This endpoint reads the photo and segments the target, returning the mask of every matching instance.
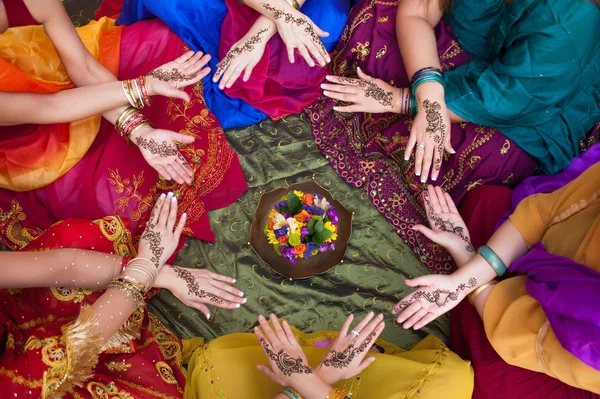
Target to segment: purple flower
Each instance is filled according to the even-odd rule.
[[[288,259],[291,264],[296,264],[297,262],[298,261],[294,258],[289,258],[291,259]]]
[[[287,213],[283,215],[285,218],[286,219],[292,218],[293,216],[291,214]]]
[[[331,220],[334,225],[338,223],[339,222],[339,218],[335,209],[331,208],[328,212],[327,214]]]
[[[312,255],[312,251],[306,250],[304,253],[304,258],[307,259],[311,257]]]
[[[275,204],[275,206],[274,206],[276,210],[280,211],[285,208],[287,207],[287,201],[283,201]]]
[[[317,249],[317,245],[313,242],[309,242],[307,245],[307,249],[311,252],[316,249]]]
[[[322,246],[318,248],[319,252],[321,252],[322,253],[327,251],[331,245],[331,243],[329,242],[325,242]]]
[[[322,208],[316,208],[316,212],[315,212],[318,216],[322,216],[326,213],[325,212]]]
[[[309,235],[309,231],[308,227],[305,227],[301,228],[301,234],[302,236],[306,236]]]
[[[285,252],[286,247],[284,246],[279,246],[279,252],[280,252],[282,256],[283,254],[284,256]]]
[[[288,226],[285,226],[279,229],[274,230],[274,231],[276,238],[278,238],[287,234],[288,230]]]

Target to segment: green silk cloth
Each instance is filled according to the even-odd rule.
[[[454,0],[452,11],[446,16],[462,47],[472,56],[473,60],[457,68],[444,73],[447,107],[456,114],[470,122],[496,128],[540,162],[539,173],[554,174],[565,168],[573,157],[579,155],[579,143],[600,119],[600,8],[590,1],[558,0],[517,0],[507,5],[504,0]]]
[[[316,146],[306,116],[289,116],[275,123],[268,121],[243,129],[225,131],[230,143],[238,155],[250,189],[234,205],[208,213],[217,240],[212,244],[189,238],[178,256],[177,265],[202,268],[236,278],[236,286],[246,294],[249,302],[236,310],[211,309],[213,315],[209,321],[199,312],[184,305],[169,292],[165,290],[152,299],[149,309],[183,338],[202,337],[209,339],[236,332],[251,332],[259,314],[275,313],[302,331],[338,330],[347,316],[352,313],[357,318],[362,318],[368,311],[381,312],[385,315],[386,326],[383,339],[407,349],[430,333],[449,343],[449,315],[439,318],[421,331],[405,330],[394,322],[391,311],[396,302],[411,290],[404,284],[404,279],[428,274],[428,270],[420,263],[407,245],[373,206],[364,191],[347,185],[336,173]],[[280,276],[258,258],[248,244],[251,223],[262,192],[313,179],[327,190],[350,211],[355,212],[352,235],[344,262],[323,275],[306,280],[290,281]]]

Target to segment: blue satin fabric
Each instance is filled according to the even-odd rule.
[[[192,50],[205,52],[212,56],[210,63],[212,71],[216,71],[221,33],[221,26],[228,9],[224,0],[125,0],[122,13],[118,20],[118,24],[130,25],[140,20],[158,17],[183,39]],[[218,88],[218,84],[212,82],[212,73],[204,79],[204,95],[207,106],[216,116],[223,128],[234,128],[248,126],[264,120],[267,116],[243,100],[229,97]],[[352,1],[348,0],[307,0],[301,10],[306,15],[314,21],[316,25],[325,31],[331,34],[322,40],[330,52],[334,49],[345,26]]]

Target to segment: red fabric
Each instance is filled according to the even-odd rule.
[[[482,321],[477,312],[466,300],[453,310],[451,319],[452,349],[463,358],[471,360],[475,371],[475,385],[473,399],[511,399],[515,398],[538,399],[583,399],[600,398],[599,395],[569,386],[550,376],[507,364],[495,351],[487,339]],[[511,190],[505,187],[493,186],[482,186],[469,193],[461,205],[460,211],[467,225],[474,246],[478,247],[486,243],[493,233],[496,223],[510,208],[510,200]]]
[[[33,17],[29,11],[23,0],[5,0],[3,1],[5,8],[9,27],[17,27],[24,26],[35,25],[39,24]]]
[[[113,19],[117,19],[121,12],[123,5],[124,0],[103,0],[96,11],[95,18],[97,20],[105,16],[107,16]]]

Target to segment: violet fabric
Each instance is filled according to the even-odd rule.
[[[567,258],[550,254],[544,248],[540,242],[510,267],[509,271],[527,275],[526,289],[529,294],[541,304],[555,335],[563,347],[580,360],[595,369],[600,371],[600,313],[597,308],[600,303],[600,273],[586,266],[577,263]]]

